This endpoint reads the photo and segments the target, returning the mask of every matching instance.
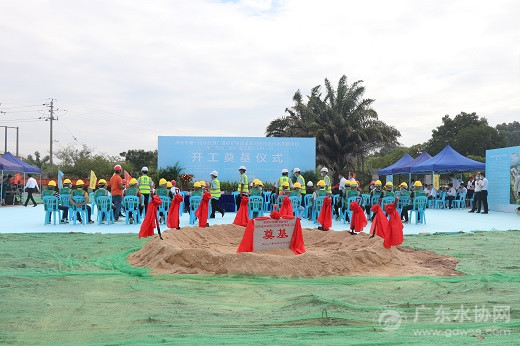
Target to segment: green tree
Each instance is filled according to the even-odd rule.
[[[327,78],[325,84],[324,96],[319,85],[313,88],[305,103],[299,89],[293,97],[294,107],[284,109],[287,114],[270,122],[266,130],[266,135],[274,137],[316,137],[316,157],[318,165],[326,166],[332,170],[336,179],[339,172],[353,171],[361,171],[364,167],[364,158],[370,153],[387,145],[396,145],[400,134],[394,127],[390,126],[379,120],[376,112],[372,107],[373,99],[367,99],[363,98],[365,90],[361,80],[349,85],[346,76],[342,76],[335,90]]]
[[[183,170],[183,168],[179,166],[179,162],[175,162],[177,163],[173,166],[169,166],[164,169],[159,169],[157,172],[156,179],[158,182],[161,178],[165,178],[168,181],[174,179],[177,181],[179,180],[179,176],[180,174]],[[180,182],[179,185],[180,187]]]
[[[60,162],[60,168],[68,177],[85,178],[89,178],[91,170],[95,172],[98,178],[108,178],[112,175],[114,165],[118,162],[118,158],[101,154],[94,153],[93,149],[85,145],[79,148],[72,146],[56,151],[56,157]],[[130,168],[123,163],[123,169],[129,170],[127,169]]]
[[[451,119],[449,115],[445,115],[442,119],[443,124],[433,130],[431,139],[426,144],[426,149],[431,155],[435,155],[443,149],[448,144],[460,153],[465,156],[469,155],[484,156],[486,150],[505,146],[505,139],[497,130],[489,125],[485,117],[479,117],[475,112],[471,113],[462,112]]]
[[[148,167],[151,175],[157,170],[157,166],[158,152],[157,150],[150,151],[146,151],[142,149],[134,149],[124,152],[120,153],[120,156],[124,158],[125,162],[132,164],[135,169],[140,171],[142,167]]]
[[[26,159],[27,163],[28,163],[41,169],[42,169],[42,171],[46,170],[50,162],[50,157],[51,156],[47,155],[42,158],[40,152],[35,150],[34,154],[34,158],[31,154],[28,155]]]
[[[505,146],[520,146],[520,123],[517,121],[513,121],[515,122],[498,124],[496,128],[501,135],[505,138]]]

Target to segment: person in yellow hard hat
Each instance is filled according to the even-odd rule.
[[[89,199],[88,193],[84,190],[84,184],[83,180],[79,179],[76,182],[75,189],[72,190],[70,196],[69,201],[70,205],[75,205],[73,206],[81,207],[85,206],[87,211],[88,221],[89,224],[94,223],[91,219],[91,208],[89,204],[88,205]],[[83,196],[85,200],[81,203],[76,203],[73,198],[73,197],[77,196]],[[78,211],[77,216],[78,220],[80,223],[82,222],[81,215]]]
[[[388,181],[385,185],[385,188],[381,196],[384,197],[395,197],[395,195],[393,191],[393,182]]]
[[[71,180],[67,178],[63,180],[63,186],[59,191],[59,193],[60,195],[65,194],[69,195],[71,191],[72,185],[72,184]]]
[[[262,186],[263,186],[262,182],[258,179],[254,179],[252,183],[252,185],[250,193],[251,196],[262,196],[263,190]]]
[[[422,183],[419,181],[415,181],[413,184],[413,190],[410,194],[410,202],[408,205],[404,206],[401,212],[401,220],[404,220],[404,222],[408,222],[409,218],[408,216],[409,212],[413,207],[413,200],[415,197],[426,196],[425,192],[424,192]]]
[[[298,182],[297,182],[293,184],[293,188],[291,192],[291,196],[296,196],[300,197],[302,193],[302,187],[300,183]]]
[[[290,196],[291,192],[290,187],[290,185],[288,181],[286,181],[281,184],[281,189],[279,193],[279,195],[283,195]]]
[[[162,178],[159,181],[159,187],[156,191],[155,194],[159,196],[168,196],[167,183],[166,179]]]
[[[371,214],[372,201],[376,198],[373,197],[378,197],[378,200],[384,197],[382,189],[382,183],[379,179],[374,182],[372,190],[370,193],[370,198],[369,202],[365,205],[365,210],[368,216],[369,215]],[[374,204],[378,204],[380,202],[374,202]]]
[[[201,181],[195,181],[193,185],[193,191],[191,192],[191,196],[202,196],[203,191],[202,190],[202,186],[200,182]]]
[[[137,183],[137,179],[133,178],[129,180],[129,187],[124,190],[124,197],[129,196],[136,196],[138,197],[140,202],[139,207],[139,212],[141,215],[144,209],[144,199],[141,194],[137,186],[138,182]],[[129,223],[132,224],[134,223],[134,215],[132,215],[132,212],[129,212]],[[125,205],[125,209],[128,210],[128,205]]]
[[[43,191],[42,191],[41,195],[42,199],[45,197],[54,197],[59,198],[59,191],[57,187],[56,182],[52,180],[48,182],[47,189]],[[63,211],[63,216],[61,221],[60,219],[60,223],[64,223],[67,218],[68,211],[68,207],[62,206],[63,205],[58,205],[58,209]],[[51,221],[51,214],[49,214],[49,225]],[[44,210],[47,210],[45,206],[45,203],[44,206]]]
[[[107,183],[105,179],[99,179],[97,186],[97,188],[94,193],[94,199],[96,199],[101,196],[108,196],[109,194],[108,190],[106,189]]]

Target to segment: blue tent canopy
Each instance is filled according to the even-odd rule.
[[[433,157],[426,152],[423,152],[422,154],[413,160],[403,165],[392,169],[392,174],[406,174],[410,173],[410,167],[417,165],[432,158]]]
[[[24,173],[34,173],[41,174],[41,169],[37,167],[31,165],[24,162],[9,152],[7,152],[1,157],[4,159],[16,165],[21,167],[21,169],[16,169]]]
[[[407,152],[403,157],[393,164],[389,166],[378,171],[378,175],[387,175],[392,174],[392,169],[402,166],[413,160],[413,156],[412,158]]]
[[[11,162],[7,160],[0,156],[0,170],[4,171],[21,172],[23,171],[23,168],[21,166]]]
[[[485,164],[468,158],[455,151],[449,144],[443,150],[430,159],[409,168],[411,173],[418,172],[459,172],[478,170],[485,170]]]

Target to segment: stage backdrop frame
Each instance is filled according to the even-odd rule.
[[[489,181],[488,198],[489,209],[493,211],[510,212],[514,212],[519,205],[511,202],[512,186],[512,177],[511,173],[512,167],[511,161],[512,155],[520,155],[520,146],[509,147],[489,150],[486,151],[486,177]]]
[[[286,167],[292,176],[292,168],[299,167],[302,172],[316,169],[316,138],[286,137],[215,137],[181,136],[158,136],[158,168],[163,169],[178,162],[184,173],[194,174],[194,180],[210,181],[210,172],[216,169],[219,173],[219,180],[233,182],[239,180],[238,168],[243,165],[247,168],[247,173],[250,183],[255,177],[265,182],[274,183],[281,175],[281,170]]]

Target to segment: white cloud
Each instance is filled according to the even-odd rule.
[[[55,135],[61,146],[73,143],[72,134],[80,141],[112,155],[131,148],[155,149],[158,135],[203,135],[262,136],[269,121],[282,114],[298,88],[305,94],[327,77],[334,83],[345,73],[351,82],[362,79],[367,90],[365,96],[376,99],[374,106],[383,120],[396,126],[402,133],[401,141],[407,145],[423,142],[439,124],[443,115],[474,111],[486,117],[492,125],[515,120],[520,112],[520,25],[517,20],[520,6],[515,0],[489,1],[374,1],[358,3],[347,1],[233,1],[195,0],[182,2],[158,1],[49,1],[4,2],[0,14],[0,38],[2,82],[0,86],[0,108],[21,105],[15,101],[43,102],[49,97],[57,98],[56,106],[67,110],[56,124]],[[26,154],[48,148],[48,122],[20,122],[21,152]],[[18,113],[11,111],[1,119],[34,119],[42,115],[36,112]]]

